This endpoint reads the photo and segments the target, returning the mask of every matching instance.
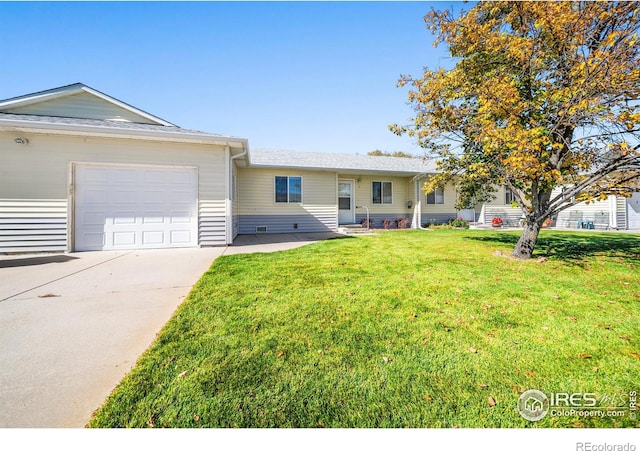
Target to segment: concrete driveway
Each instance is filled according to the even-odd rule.
[[[242,236],[230,247],[108,252],[88,252],[68,254],[0,257],[0,427],[83,427],[124,375],[129,371],[197,281],[217,257],[223,254],[279,251],[332,237],[336,234],[291,234],[287,235]]]
[[[33,256],[0,259],[0,391],[0,427],[82,427],[152,341],[194,284],[225,248],[204,248],[115,252],[89,252],[65,255]]]

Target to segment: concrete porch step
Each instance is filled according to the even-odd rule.
[[[370,235],[374,233],[368,228],[364,227],[360,224],[347,224],[345,225],[340,225],[337,232],[346,235]]]

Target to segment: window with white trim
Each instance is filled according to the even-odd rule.
[[[282,176],[275,176],[275,203],[302,203],[302,177]]]
[[[372,181],[372,204],[392,204],[392,182],[388,182]]]
[[[506,187],[505,188],[505,205],[510,205],[514,203],[517,203],[516,195],[515,194],[510,188]]]
[[[444,204],[444,189],[442,188],[435,188],[434,190],[426,195],[426,203],[429,204]]]

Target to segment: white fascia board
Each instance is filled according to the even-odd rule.
[[[8,109],[16,107],[20,107],[42,102],[75,94],[80,92],[80,87],[65,87],[54,90],[47,91],[39,93],[22,96],[0,102],[0,109]]]
[[[147,140],[152,139],[160,141],[210,144],[229,145],[235,147],[240,147],[244,150],[248,149],[248,139],[223,136],[204,135],[192,133],[174,133],[163,131],[126,129],[117,129],[105,127],[68,124],[55,124],[42,122],[35,124],[29,121],[2,119],[0,123],[0,130],[7,131],[17,131],[27,133],[50,134],[119,138],[138,139]]]

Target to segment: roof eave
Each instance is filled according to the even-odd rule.
[[[300,166],[292,166],[273,164],[266,164],[250,162],[248,166],[252,168],[275,169],[300,170],[309,171],[315,171],[334,172],[344,174],[383,174],[392,176],[407,177],[418,177],[424,174],[429,174],[432,172],[426,171],[413,171],[409,170],[405,171],[397,170],[391,170],[382,168],[378,169],[352,168],[326,167]]]
[[[43,122],[34,123],[29,121],[6,119],[0,119],[0,130],[30,132],[28,133],[47,134],[73,135],[115,138],[140,139],[147,140],[151,139],[160,141],[209,144],[229,145],[236,144],[232,147],[240,147],[244,150],[248,150],[248,140],[244,138],[211,135],[192,133],[174,133],[167,131],[120,129],[105,127],[74,124],[55,124]]]

